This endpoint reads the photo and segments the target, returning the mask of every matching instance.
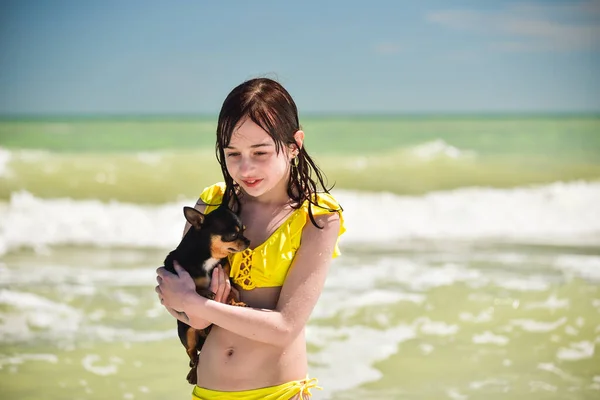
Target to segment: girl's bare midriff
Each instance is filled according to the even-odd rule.
[[[264,343],[248,339],[214,325],[213,326],[200,354],[197,385],[204,388],[223,391],[238,391],[273,386],[291,381],[305,379],[307,371],[306,345],[304,331],[290,343],[284,347]],[[275,309],[281,288],[257,288],[251,291],[240,290],[240,299],[251,307],[263,309],[266,311]]]

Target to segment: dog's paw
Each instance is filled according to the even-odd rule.
[[[241,307],[248,307],[248,305],[247,304],[243,302],[239,302],[234,299],[230,299],[228,303],[229,305]]]
[[[198,384],[197,383],[197,369],[196,367],[192,367],[186,378],[189,384],[194,385]]]

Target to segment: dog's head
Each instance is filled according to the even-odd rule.
[[[211,243],[210,248],[211,254],[213,258],[222,258],[226,257],[230,254],[242,251],[249,247],[250,241],[243,235],[245,228],[239,217],[225,206],[223,204],[209,214],[203,214],[194,208],[188,207],[184,207],[184,214],[187,221],[192,225],[191,229],[209,234]]]

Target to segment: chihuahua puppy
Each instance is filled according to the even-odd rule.
[[[184,207],[184,216],[191,226],[176,249],[170,252],[164,262],[165,269],[176,274],[173,264],[175,260],[188,272],[195,281],[197,294],[214,300],[215,295],[210,289],[213,269],[219,266],[226,267],[227,255],[245,250],[249,246],[250,242],[243,234],[245,228],[238,216],[223,203],[219,207],[210,213],[204,214],[191,207]],[[197,369],[199,354],[209,332],[211,326],[201,330],[197,330],[178,320],[178,335],[190,359],[190,364],[191,369],[187,377],[188,382],[195,385],[197,381]],[[229,304],[245,306],[236,299],[232,291],[228,299]]]

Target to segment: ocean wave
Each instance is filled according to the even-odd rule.
[[[426,161],[442,157],[455,159],[466,158],[472,158],[476,157],[476,152],[469,150],[460,149],[447,143],[443,139],[438,139],[433,141],[423,143],[409,149],[409,153],[422,160]]]
[[[158,206],[142,205],[112,201],[107,203],[95,200],[75,200],[67,198],[51,199],[42,199],[34,196],[28,192],[22,191],[12,194],[9,202],[0,205],[0,254],[19,248],[29,248],[38,249],[54,245],[89,245],[101,247],[171,248],[177,245],[184,226],[183,206],[193,204],[192,200],[186,202],[165,204]]]
[[[566,183],[560,182],[547,185],[521,187],[504,189],[477,187],[435,192],[420,196],[402,196],[389,193],[337,192],[337,197],[343,206],[348,224],[348,233],[343,240],[350,242],[386,243],[400,240],[423,239],[446,240],[498,240],[553,243],[600,243],[600,210],[597,206],[600,202],[600,182],[575,181]]]
[[[422,196],[403,196],[386,193],[373,193],[336,190],[335,195],[343,206],[347,232],[342,238],[342,246],[355,243],[384,244],[416,239],[449,240],[498,240],[559,243],[597,243],[600,236],[600,183],[580,181],[539,186],[504,189],[482,188],[465,188],[451,191],[435,192]],[[0,203],[0,254],[19,248],[38,249],[55,245],[88,245],[102,247],[122,247],[171,249],[178,243],[184,225],[183,206],[193,204],[194,200],[158,205],[147,205],[89,200],[57,199],[42,199],[23,191],[11,194],[10,201]]]

